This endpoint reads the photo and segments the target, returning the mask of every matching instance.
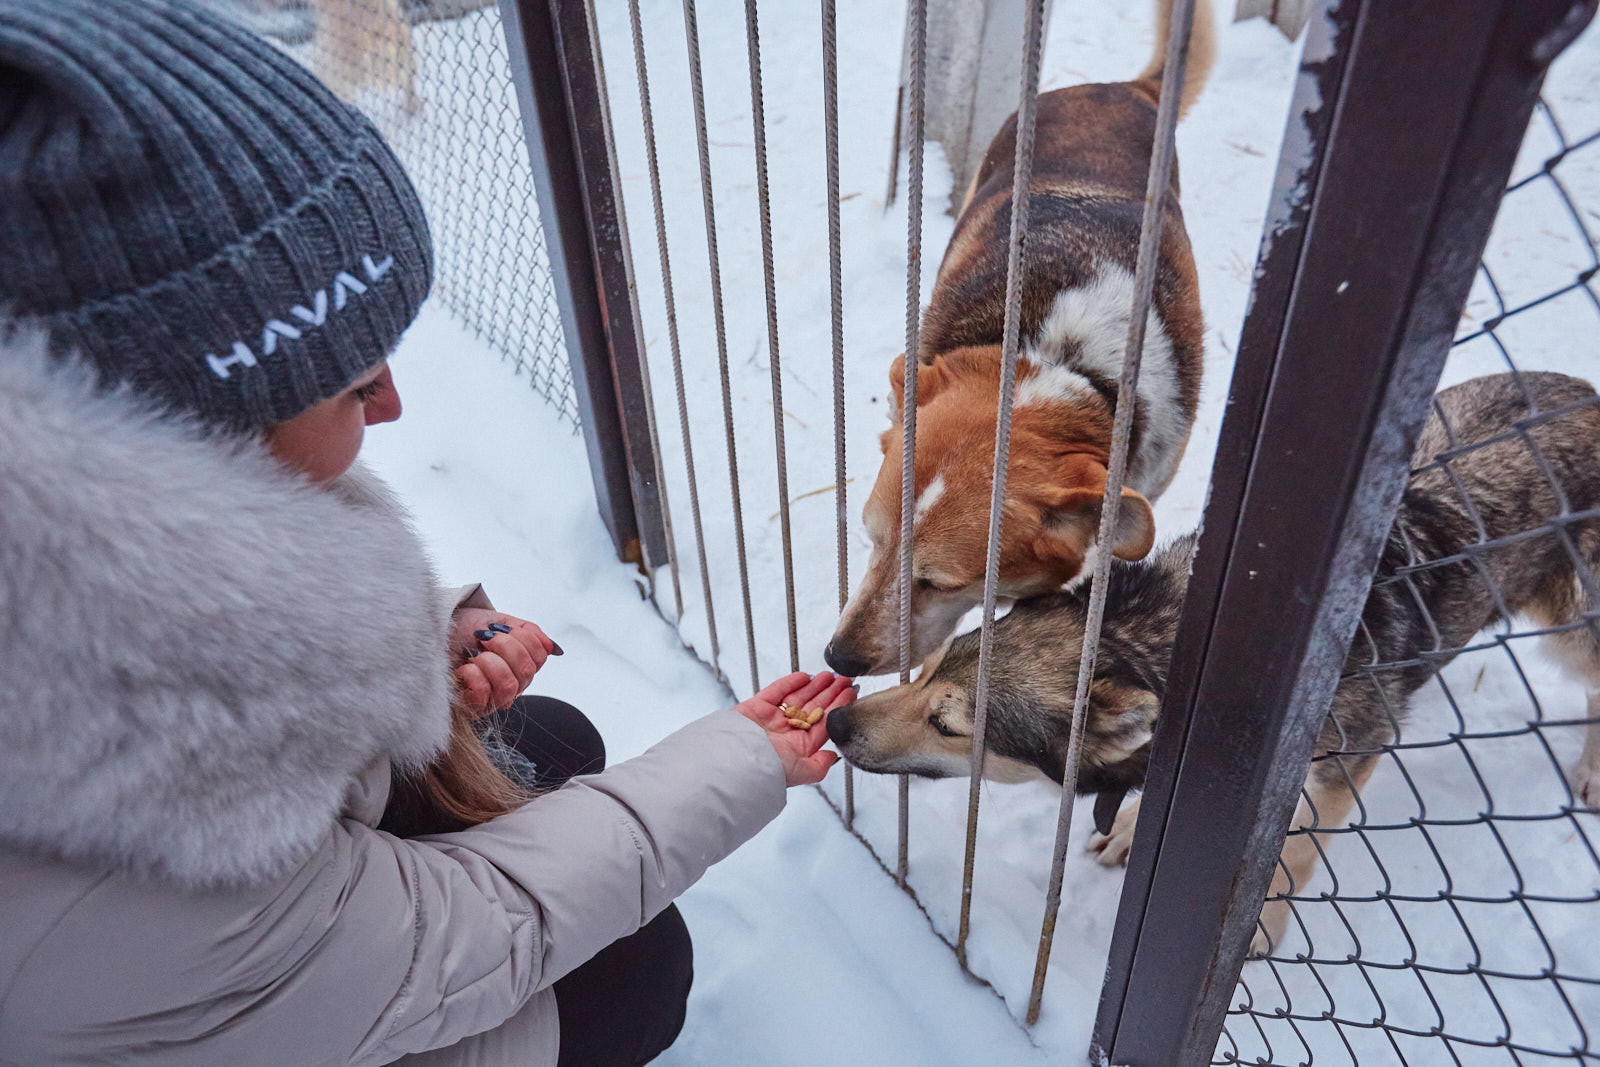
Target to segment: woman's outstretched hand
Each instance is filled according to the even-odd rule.
[[[736,705],[736,710],[765,729],[783,765],[787,787],[821,782],[839,755],[821,749],[828,740],[826,728],[827,711],[851,703],[857,695],[850,679],[824,671],[813,676],[803,672],[793,673],[770,684],[752,697]],[[791,726],[782,709],[784,705],[805,710],[822,709],[823,713],[815,724],[803,729]]]
[[[461,608],[455,613],[452,623],[452,658],[458,689],[457,704],[473,716],[483,716],[509,706],[524,690],[549,656],[562,654],[561,648],[533,623],[489,609]]]

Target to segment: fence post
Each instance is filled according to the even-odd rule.
[[[669,561],[642,359],[642,337],[610,127],[598,41],[585,0],[498,0],[540,207],[554,287],[573,373],[572,377],[599,510],[620,557],[658,567]]]
[[[953,176],[950,211],[958,210],[969,182],[989,144],[1006,119],[1017,110],[1017,88],[1022,79],[1024,29],[1029,5],[1027,0],[927,0],[925,138],[941,144]],[[903,53],[898,108],[908,106],[905,95],[910,79],[909,41]],[[888,201],[895,199],[895,168],[898,162],[901,122],[896,122]],[[1047,33],[1052,2],[1046,0],[1042,24]]]
[[[1170,671],[1097,1019],[1092,1057],[1131,1067],[1173,1067],[1210,1062],[1323,719],[1408,471],[1410,458],[1547,64],[1593,16],[1594,0],[1339,0],[1313,25],[1240,345],[1199,548]]]

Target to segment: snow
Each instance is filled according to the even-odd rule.
[[[909,877],[927,914],[897,889],[812,790],[795,791],[780,820],[681,898],[697,943],[697,977],[685,1033],[663,1063],[1076,1063],[1087,1047],[1122,877],[1081,853],[1090,813],[1079,805],[1041,1023],[1023,1028],[1060,790],[1041,784],[984,786],[969,963],[981,982],[963,974],[939,936],[955,937],[968,783],[913,782]],[[710,642],[695,553],[625,4],[596,5],[685,600],[677,630],[642,596],[644,577],[617,563],[596,513],[582,444],[533,396],[509,385],[509,368],[437,306],[426,310],[394,358],[406,419],[371,433],[366,453],[401,490],[449,580],[483,580],[502,609],[534,618],[566,647],[534,686],[586,709],[605,735],[613,762],[641,751],[671,728],[730,701],[728,692],[683,646],[708,659]],[[819,34],[814,4],[763,4],[762,44],[801,667],[815,669],[837,614],[828,275]],[[1207,89],[1178,131],[1185,215],[1199,270],[1209,352],[1199,420],[1173,486],[1155,507],[1159,529],[1173,535],[1198,524],[1297,63],[1297,49],[1260,21],[1219,26],[1218,58]],[[877,468],[889,363],[904,345],[906,197],[882,204],[904,7],[893,0],[853,0],[839,9],[850,575],[859,576],[868,550],[858,511]],[[700,19],[731,383],[760,678],[789,670],[773,447],[773,418],[743,23],[733,5],[707,6]],[[739,695],[750,692],[681,9],[673,0],[648,0],[643,7],[687,393],[721,651],[720,666]],[[1555,765],[1569,766],[1581,741],[1575,728],[1547,727],[1548,756],[1526,736],[1405,751],[1405,771],[1382,766],[1363,797],[1371,824],[1404,824],[1425,797],[1429,819],[1461,814],[1470,825],[1430,831],[1439,861],[1410,828],[1364,834],[1389,878],[1422,896],[1440,888],[1444,861],[1458,891],[1503,896],[1510,877],[1463,751],[1504,811],[1550,811],[1567,802]],[[1534,916],[1567,973],[1600,975],[1592,917],[1575,905],[1483,905],[1455,920],[1439,902],[1396,905],[1429,962],[1467,959],[1469,926],[1486,965],[1533,973],[1548,965],[1528,916]],[[1510,307],[1571,279],[1588,262],[1561,200],[1540,180],[1514,196],[1488,256]],[[1583,693],[1518,641],[1521,674],[1500,649],[1461,657],[1442,675],[1478,735],[1527,724],[1532,691],[1549,719],[1579,717]],[[1144,63],[1151,42],[1149,0],[1108,0],[1088,10],[1057,5],[1046,46],[1043,87],[1125,77]],[[1497,331],[1522,368],[1557,367],[1600,381],[1594,307],[1581,289],[1508,321]],[[1503,834],[1523,875],[1554,895],[1594,893],[1598,867],[1581,845],[1600,831],[1588,815],[1581,822],[1520,824]],[[1413,973],[1317,967],[1345,1019],[1390,1018],[1427,1031],[1435,1012]],[[1550,93],[1576,136],[1600,127],[1600,31],[1591,30],[1551,77]],[[1551,1003],[1549,981],[1494,986],[1518,1041],[1574,1043],[1572,1013]],[[1318,1014],[1327,1000],[1308,967],[1251,964],[1244,973],[1258,1009],[1289,997],[1297,1013]],[[1448,1029],[1492,1038],[1499,1021],[1479,982],[1428,976]],[[882,857],[895,855],[895,781],[857,775],[857,829]],[[923,298],[951,230],[948,172],[930,145],[925,189]],[[1341,904],[1367,958],[1393,961],[1409,950],[1386,905]],[[1381,874],[1352,834],[1331,841],[1341,897],[1365,895]],[[1440,686],[1416,698],[1407,741],[1461,730]],[[1343,959],[1350,935],[1330,906],[1302,907],[1321,958]],[[1592,146],[1561,170],[1574,200],[1600,208],[1600,150]],[[1486,337],[1456,351],[1446,382],[1504,368],[1500,354]],[[1301,1024],[1318,1064],[1352,1062],[1331,1027]],[[1377,1032],[1344,1030],[1365,1063],[1391,1062],[1395,1052]],[[1517,172],[1531,174],[1551,151],[1551,133],[1537,121]],[[1600,1028],[1600,996],[1568,986],[1573,1010],[1591,1033]],[[1410,1063],[1450,1062],[1438,1041],[1403,1044]],[[1264,1020],[1276,1056],[1303,1057],[1282,1024]],[[1482,280],[1468,306],[1469,324],[1494,313]],[[656,575],[656,597],[669,619],[676,609],[666,571]],[[1243,1049],[1256,1027],[1235,1020],[1229,1032]],[[843,775],[825,785],[837,803]]]

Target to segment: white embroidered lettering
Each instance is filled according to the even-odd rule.
[[[280,338],[294,340],[303,338],[305,328],[320,327],[326,323],[329,309],[328,293],[326,288],[315,291],[310,300],[311,308],[297,303],[288,309],[288,315],[306,325],[303,329],[280,318],[269,318],[261,329],[261,354],[262,358],[276,354]],[[341,269],[332,281],[334,310],[343,311],[353,296],[361,296],[369,291],[369,283],[376,283],[394,267],[394,256],[388,255],[376,261],[371,254],[363,254],[359,265],[367,280],[363,281],[350,271]],[[228,357],[206,354],[205,359],[216,377],[227,379],[233,366],[258,367],[257,355],[243,341],[234,341]]]
[[[363,294],[367,291],[367,286],[349,273],[341,271],[335,278],[334,291],[334,305],[336,310],[343,310],[347,304],[349,298],[348,293],[353,292],[358,295]]]
[[[239,364],[249,367],[257,366],[257,360],[251,349],[242,342],[234,341],[230,357],[220,358],[213,354],[206,354],[206,360],[214,373],[218,378],[226,379],[230,377],[230,367]]]
[[[264,325],[262,336],[262,356],[270,356],[276,352],[279,336],[291,339],[298,339],[303,335],[301,330],[289,324],[277,319],[271,319]]]
[[[319,289],[315,294],[313,300],[314,312],[300,305],[296,305],[290,309],[292,315],[313,326],[322,326],[326,320],[328,303],[326,291]]]

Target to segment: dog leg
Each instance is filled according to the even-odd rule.
[[[1132,804],[1120,810],[1114,820],[1110,834],[1102,834],[1097,831],[1091,833],[1085,845],[1085,851],[1096,853],[1098,863],[1109,868],[1126,864],[1131,847],[1140,806],[1140,799],[1136,798]]]
[[[1251,957],[1265,956],[1283,940],[1293,910],[1286,897],[1304,889],[1315,872],[1320,853],[1312,833],[1291,833],[1286,838],[1249,953]],[[1335,766],[1312,766],[1291,825],[1291,831],[1313,828],[1324,831],[1343,827],[1376,762],[1375,757],[1365,757],[1351,766],[1347,763],[1349,781]]]
[[[1583,751],[1571,774],[1571,783],[1575,801],[1579,806],[1600,810],[1600,691],[1590,691],[1587,700],[1587,724]]]

